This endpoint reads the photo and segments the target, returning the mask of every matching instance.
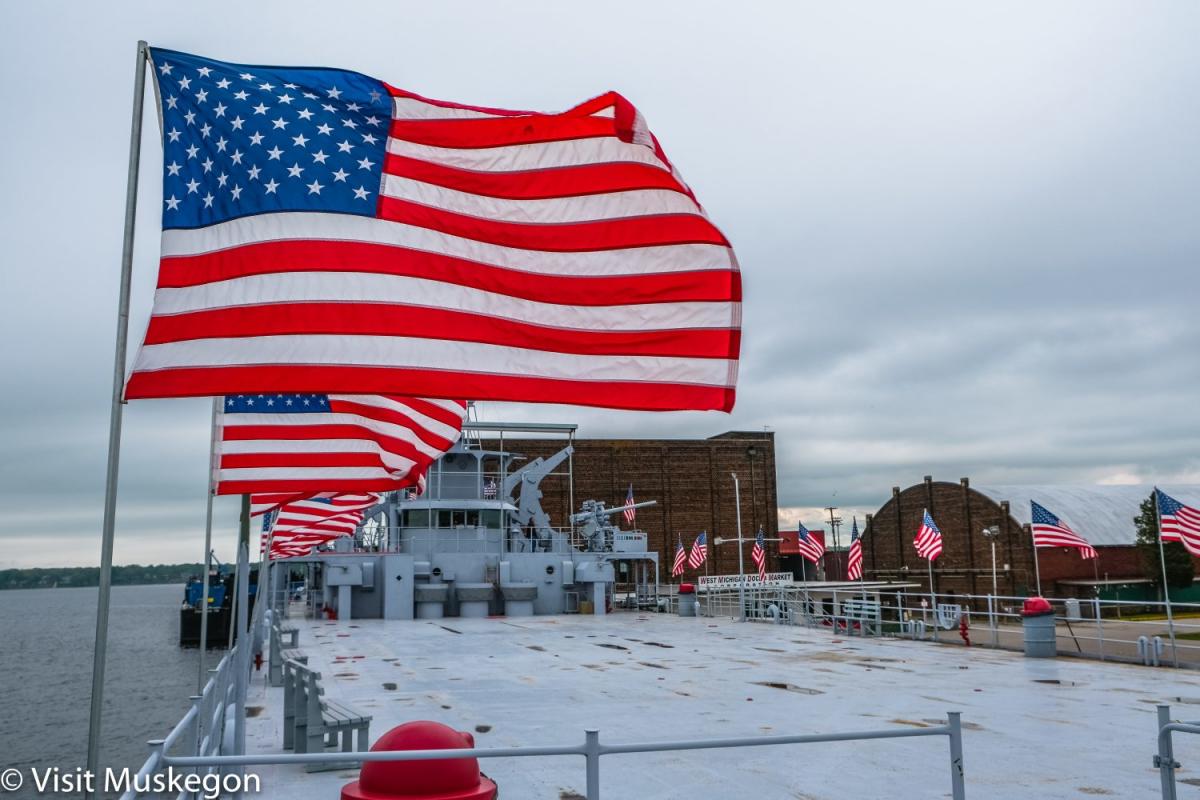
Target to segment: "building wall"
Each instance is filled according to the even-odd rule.
[[[650,549],[660,552],[661,579],[667,583],[678,534],[688,548],[699,531],[709,531],[710,574],[736,574],[738,557],[735,544],[713,545],[714,536],[737,537],[736,507],[731,472],[737,472],[741,486],[742,523],[744,536],[753,537],[761,524],[768,539],[777,536],[777,505],[774,436],[772,432],[732,432],[702,440],[620,440],[576,439],[572,465],[574,476],[574,509],[570,501],[569,484],[565,475],[552,475],[542,482],[542,504],[555,526],[567,526],[567,517],[587,499],[602,500],[610,506],[623,504],[631,483],[636,501],[657,500],[659,505],[638,509],[635,526],[647,532]],[[531,459],[550,456],[568,444],[564,439],[506,439],[503,448]],[[778,568],[777,543],[768,542],[768,571]],[[754,571],[748,543],[744,552],[747,573]],[[485,441],[485,447],[496,450],[499,441]],[[689,569],[684,578],[698,574]],[[566,463],[558,471],[566,473]]]

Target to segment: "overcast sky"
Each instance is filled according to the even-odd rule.
[[[1200,6],[1193,3],[713,3],[380,3],[217,2],[179,3],[6,3],[0,11],[0,153],[6,190],[0,198],[4,251],[0,367],[8,379],[0,419],[0,567],[97,564],[135,41],[237,62],[326,65],[358,70],[425,95],[482,105],[559,110],[612,88],[635,102],[739,256],[746,290],[739,398],[734,414],[605,412],[557,406],[483,405],[483,418],[579,421],[582,436],[708,436],[735,428],[776,431],[781,521],[821,525],[819,508],[832,503],[861,516],[922,475],[997,483],[1200,482],[1200,223]],[[126,407],[115,562],[193,561],[201,558],[209,402],[141,400]],[[130,356],[148,318],[158,248],[161,160],[155,118],[146,115]],[[235,501],[217,505],[219,557],[233,554]]]

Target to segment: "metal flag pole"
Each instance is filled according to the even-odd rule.
[[[1174,668],[1179,668],[1178,655],[1172,611],[1167,580],[1167,574],[1165,562],[1165,551],[1162,538],[1161,518],[1158,501],[1158,490],[1155,486],[1153,495],[1158,543],[1160,554],[1160,563],[1163,580],[1163,590],[1167,613],[1168,629],[1172,650]]]
[[[210,443],[210,467],[208,474],[206,497],[206,519],[202,585],[202,611],[200,633],[200,650],[198,670],[198,685],[197,694],[202,694],[205,682],[206,674],[210,580],[211,560],[211,550],[215,462],[214,461],[217,432],[217,422],[221,399],[214,396],[212,403]]]
[[[745,622],[745,578],[743,548],[742,529],[740,509],[740,487],[737,474],[731,473],[735,486],[735,506],[737,521],[737,531],[739,579],[738,583],[739,591],[739,621]]]
[[[102,538],[88,741],[87,768],[92,775],[99,771],[99,754],[111,589],[111,577],[122,419],[122,401],[128,332],[129,304],[135,227],[146,66],[149,45],[144,41],[139,41],[137,47],[126,198],[113,377],[113,384],[102,531]],[[86,791],[85,797],[92,797],[95,791]]]
[[[1034,565],[1035,569],[1035,577],[1037,594],[1040,598],[1042,594],[1040,579],[1040,572],[1036,540],[1032,538],[1032,524],[1030,527],[1032,547]]]
[[[251,505],[249,494],[243,494],[242,499],[239,532],[237,593],[238,591],[238,606],[236,616],[236,625],[239,649],[239,656],[233,665],[237,670],[237,684],[235,723],[235,754],[245,754],[245,707],[249,677],[251,640],[248,634],[249,608],[249,556],[248,547]]]

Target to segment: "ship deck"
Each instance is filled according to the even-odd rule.
[[[775,734],[800,734],[940,725],[951,710],[962,711],[968,798],[1150,797],[1158,792],[1158,775],[1151,763],[1155,748],[1155,702],[1170,701],[1182,717],[1200,701],[1200,674],[1074,659],[1034,660],[1006,651],[900,640],[849,638],[823,630],[620,612],[607,616],[330,622],[298,620],[301,648],[322,674],[327,696],[372,715],[371,740],[395,725],[417,719],[436,720],[473,733],[479,748],[582,742],[584,728],[596,728],[607,743]],[[604,797],[641,799],[730,796],[816,799],[950,796],[948,742],[943,736],[927,738],[606,756],[600,762]],[[502,797],[563,799],[583,796],[584,768],[580,756],[483,760],[481,768],[498,783]],[[307,773],[296,766],[257,767],[265,797],[329,798],[358,771]],[[247,732],[248,752],[282,752],[282,690],[265,686],[265,668],[253,681]],[[1185,757],[1193,745],[1185,740],[1176,745]]]

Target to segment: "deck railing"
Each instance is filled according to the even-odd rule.
[[[1200,722],[1173,722],[1170,715],[1171,705],[1161,704],[1157,706],[1157,751],[1153,760],[1153,766],[1160,772],[1161,796],[1164,800],[1177,800],[1176,772],[1182,765],[1174,759],[1173,733],[1183,733],[1200,734]]]

